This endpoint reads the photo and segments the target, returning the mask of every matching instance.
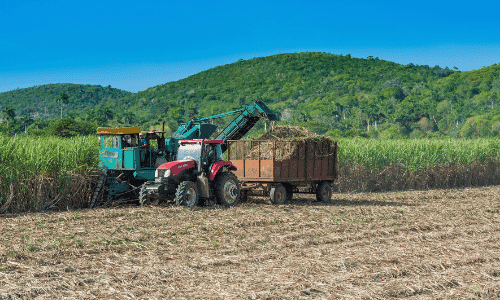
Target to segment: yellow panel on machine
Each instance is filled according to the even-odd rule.
[[[97,134],[137,134],[141,132],[139,128],[140,127],[120,127],[114,128],[98,127],[97,130]]]

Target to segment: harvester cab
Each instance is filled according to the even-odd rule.
[[[148,145],[153,140],[157,140],[158,148],[144,147],[140,147],[139,142],[140,138],[138,134],[145,135],[136,127],[110,128],[101,128],[97,129],[101,146],[100,151],[100,163],[101,167],[105,167],[109,170],[121,170],[126,171],[156,168],[160,164],[166,162],[169,153],[164,150],[164,138],[159,136],[158,133],[163,134],[163,132],[155,132],[157,131],[146,132],[146,140]],[[149,179],[155,179],[150,176],[145,176],[139,173],[137,174],[140,178]]]
[[[156,139],[159,148],[149,147],[139,147],[139,139],[140,129],[136,127],[104,128],[100,126],[97,130],[100,143],[99,158],[99,165],[103,171],[98,180],[91,202],[91,207],[102,201],[108,202],[121,197],[126,198],[134,198],[137,196],[136,191],[143,182],[149,180],[154,180],[154,172],[159,165],[171,160],[171,153],[165,150],[165,145],[164,132],[146,132],[145,137],[148,143]]]
[[[239,201],[240,195],[240,185],[235,175],[230,171],[236,169],[231,162],[223,160],[221,147],[223,140],[180,140],[177,156],[178,160],[160,165],[157,169],[154,182],[147,182],[141,187],[140,198],[140,202],[142,205],[149,201],[151,197],[158,197],[161,199],[175,198],[176,204],[191,207],[198,205],[199,199],[208,199],[213,198],[217,200],[221,205],[230,206],[236,205]]]

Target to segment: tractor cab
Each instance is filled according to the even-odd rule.
[[[177,157],[179,162],[180,161],[194,160],[199,173],[203,172],[207,172],[209,167],[215,162],[223,160],[222,155],[221,146],[224,142],[221,140],[183,140],[179,142],[179,147]]]

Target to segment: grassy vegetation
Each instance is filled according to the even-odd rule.
[[[82,201],[78,195],[74,195],[75,189],[80,190],[83,185],[90,185],[92,172],[98,165],[98,145],[96,136],[78,137],[68,139],[53,137],[48,138],[16,137],[12,138],[0,136],[0,211],[34,210],[46,208],[49,203],[53,206],[65,205],[71,207],[73,202]],[[54,204],[54,198],[59,199]],[[69,202],[69,198],[74,199]]]
[[[500,139],[494,138],[469,140],[465,139],[417,139],[385,140],[354,138],[339,138],[338,143],[338,178],[335,185],[337,192],[366,192],[417,189],[448,188],[500,184]],[[88,205],[98,163],[98,142],[95,136],[70,138],[52,138],[0,137],[0,212],[13,212],[46,209],[50,207],[57,208],[82,208]]]
[[[338,145],[338,156],[339,164],[350,165],[356,165],[361,164],[371,168],[381,168],[393,165],[403,165],[411,171],[422,171],[430,166],[447,164],[452,163],[460,165],[466,164],[472,162],[478,162],[483,163],[493,161],[500,161],[500,139],[496,138],[480,139],[405,139],[395,140],[352,138],[341,138],[337,139]]]
[[[483,139],[403,139],[399,140],[353,139],[342,138],[338,140],[339,177],[336,183],[337,191],[343,192],[360,191],[366,192],[417,189],[450,188],[473,186],[483,186],[500,184],[500,139],[495,138]]]

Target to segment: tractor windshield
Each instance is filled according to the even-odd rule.
[[[182,160],[194,160],[198,162],[196,163],[200,163],[201,155],[201,151],[202,149],[201,144],[181,144],[181,145],[178,150],[177,159],[177,160],[181,161]]]

